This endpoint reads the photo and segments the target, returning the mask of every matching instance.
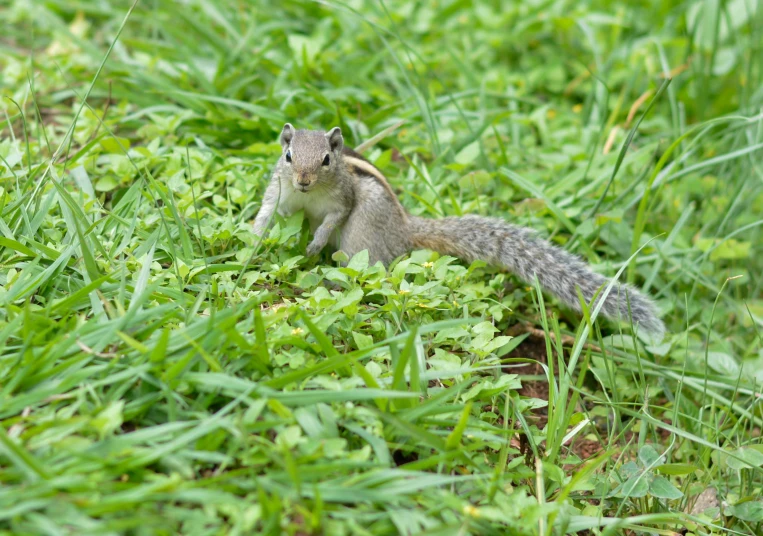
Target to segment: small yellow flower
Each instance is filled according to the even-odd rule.
[[[458,307],[459,305],[457,301],[455,300],[454,299],[452,303],[454,307]]]
[[[292,337],[293,336],[298,336],[302,334],[303,333],[303,329],[298,327],[291,330]]]
[[[583,105],[579,103],[577,104],[576,104],[572,107],[572,111],[575,113],[580,113],[583,109]]]
[[[398,292],[399,295],[406,295],[410,293],[410,290],[406,289],[400,289]]]
[[[479,509],[478,509],[471,505],[466,505],[463,509],[463,513],[468,516],[476,518],[480,517]]]
[[[552,109],[548,109],[546,114],[548,119],[552,120],[553,119],[557,116],[557,114],[556,110]]]
[[[433,263],[431,262],[425,262],[421,265],[425,268],[431,268],[433,267]]]

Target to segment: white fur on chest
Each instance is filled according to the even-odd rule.
[[[290,184],[282,184],[282,188],[281,197],[278,210],[281,215],[285,216],[289,216],[301,210],[304,210],[305,216],[309,221],[311,229],[314,232],[320,225],[329,213],[340,211],[342,207],[339,201],[323,190],[317,188],[307,192],[296,191]]]

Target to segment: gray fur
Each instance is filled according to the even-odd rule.
[[[541,287],[558,297],[561,301],[576,310],[581,309],[577,291],[578,287],[588,304],[601,287],[609,284],[609,279],[592,271],[580,258],[538,237],[533,230],[506,223],[499,219],[469,215],[458,218],[452,217],[435,220],[411,217],[411,225],[414,244],[419,247],[437,246],[435,250],[470,261],[480,259],[493,264],[506,267],[527,283],[531,283],[536,275]],[[665,330],[664,325],[657,316],[655,308],[650,300],[630,285],[615,283],[601,309],[607,317],[628,322],[632,316],[634,324],[662,339]]]
[[[351,257],[359,251],[368,250],[371,264],[380,261],[385,265],[414,249],[425,248],[471,261],[478,259],[509,269],[525,282],[531,283],[535,274],[543,288],[574,309],[580,310],[577,287],[589,303],[598,289],[609,282],[607,278],[590,270],[582,260],[540,238],[530,229],[509,224],[500,219],[475,216],[449,217],[435,220],[408,215],[379,170],[349,148],[344,147],[340,129],[336,127],[328,132],[297,130],[287,123],[280,137],[283,150],[255,221],[254,233],[262,236],[276,210],[285,217],[303,208],[314,232],[314,238],[307,250],[308,255],[315,255],[333,238],[336,245]],[[634,323],[661,339],[665,328],[650,300],[630,285],[616,283],[601,308],[606,316],[628,322],[630,318],[628,306]],[[322,164],[327,153],[331,161],[327,167]],[[286,162],[286,154],[290,151],[292,163]]]
[[[271,222],[275,210],[285,217],[304,208],[315,237],[308,246],[307,253],[311,256],[320,252],[333,237],[336,243],[337,231],[345,224],[354,204],[354,190],[349,183],[352,179],[347,172],[341,158],[343,143],[340,128],[335,128],[329,133],[301,130],[295,130],[288,122],[284,127],[280,138],[283,151],[264,196],[262,205],[254,224],[254,233],[261,237]],[[329,156],[329,165],[323,165],[325,156]],[[287,153],[291,158],[291,162],[287,162]]]

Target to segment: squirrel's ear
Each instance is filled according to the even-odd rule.
[[[294,127],[290,123],[286,123],[283,128],[281,133],[280,140],[282,147],[285,148],[289,145],[293,137],[294,133]]]
[[[330,148],[333,151],[337,151],[341,152],[343,148],[343,139],[340,127],[335,127],[325,134],[329,142]]]

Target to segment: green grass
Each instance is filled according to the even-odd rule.
[[[197,0],[128,2],[7,0],[0,5],[0,110],[0,534],[566,534],[763,534],[763,254],[763,7],[758,0],[666,2],[351,1],[347,2]],[[533,227],[604,272],[634,283],[656,298],[670,334],[656,347],[611,323],[587,321],[498,269],[419,251],[385,269],[358,255],[343,269],[328,251],[318,260],[303,257],[308,236],[300,215],[281,222],[261,245],[249,230],[278,151],[277,135],[285,121],[312,129],[340,125],[350,146],[384,133],[364,154],[385,172],[410,212],[430,216],[478,213]],[[691,512],[699,494],[715,487],[718,500]],[[531,328],[545,332],[545,340],[525,334]],[[541,360],[534,372],[516,367]]]

